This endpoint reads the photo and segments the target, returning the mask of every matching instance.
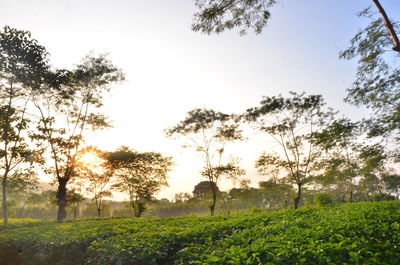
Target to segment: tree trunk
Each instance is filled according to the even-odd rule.
[[[300,184],[298,184],[298,188],[297,195],[294,199],[294,209],[298,209],[299,207],[299,205],[301,197],[301,189],[302,185]]]
[[[101,203],[96,197],[96,206],[98,217],[101,217]]]
[[[79,210],[75,209],[74,208],[73,217],[75,220],[77,217],[77,211]]]
[[[213,216],[214,216],[215,212],[216,200],[216,194],[213,190],[213,194],[212,203],[209,207],[210,209],[210,215]]]
[[[3,219],[3,226],[6,227],[8,226],[8,215],[7,198],[7,191],[6,189],[7,185],[6,178],[4,178],[2,182],[2,201]]]
[[[134,217],[139,218],[141,217],[145,209],[144,204],[145,203],[138,200],[133,203]]]
[[[349,201],[350,203],[354,202],[353,195],[353,189],[351,186],[349,193]]]
[[[394,29],[392,24],[389,19],[385,11],[378,0],[373,0],[373,1],[377,8],[380,13],[381,13],[385,26],[386,27],[388,32],[392,39],[393,44],[393,48],[392,49],[397,52],[400,53],[400,42],[398,37]]]
[[[215,212],[215,208],[216,204],[217,194],[216,195],[217,191],[215,186],[214,188],[214,182],[210,181],[211,188],[212,194],[212,204],[209,206],[210,210],[210,215],[213,216],[214,216]],[[216,184],[215,185],[216,187]]]
[[[67,216],[66,212],[67,200],[67,190],[66,186],[68,181],[64,178],[59,178],[58,183],[59,184],[57,192],[57,201],[58,207],[57,220],[58,222],[62,222],[66,217]]]

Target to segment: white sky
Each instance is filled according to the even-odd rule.
[[[345,0],[330,1],[326,0],[283,0],[272,9],[272,17],[268,26],[261,35],[250,34],[241,37],[236,31],[210,36],[190,31],[190,24],[195,9],[193,0],[35,0],[0,0],[0,24],[31,31],[33,37],[50,51],[52,64],[57,67],[71,67],[90,51],[97,53],[110,53],[109,58],[126,73],[127,80],[112,91],[106,98],[104,111],[113,121],[114,128],[90,136],[86,141],[107,150],[112,150],[123,144],[140,151],[156,151],[173,157],[176,165],[170,175],[170,187],[163,190],[158,196],[172,198],[174,193],[182,191],[191,192],[195,184],[202,180],[198,173],[202,166],[201,161],[190,149],[182,149],[179,142],[165,138],[163,130],[183,119],[189,110],[199,107],[206,107],[225,112],[242,112],[246,109],[257,105],[263,95],[269,96],[292,91],[323,94],[329,105],[356,119],[366,114],[364,110],[345,104],[342,100],[354,77],[356,62],[338,60],[338,52],[349,45],[350,38],[365,24],[366,20],[356,17],[356,13],[373,2],[368,0],[349,1]],[[270,142],[260,136],[234,146],[235,156],[242,157],[242,166],[248,170],[248,175],[255,184],[260,180],[253,168],[254,161],[262,151],[273,148]],[[396,0],[381,0],[382,4],[386,9],[390,17],[400,18],[400,2]]]

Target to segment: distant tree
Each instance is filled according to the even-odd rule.
[[[89,55],[73,70],[56,70],[51,75],[51,81],[45,95],[35,99],[35,105],[39,112],[40,118],[37,128],[37,132],[34,136],[38,143],[49,146],[49,154],[53,162],[53,167],[47,170],[47,173],[53,174],[58,185],[57,195],[58,207],[57,221],[61,222],[66,217],[67,195],[67,185],[72,178],[76,176],[76,156],[84,140],[84,135],[87,130],[96,130],[111,127],[105,115],[96,112],[102,105],[102,100],[105,92],[110,91],[110,85],[116,82],[123,80],[124,77],[120,70],[113,65],[104,55],[97,56]]]
[[[238,173],[240,170],[235,161],[235,159],[223,164],[223,156],[225,149],[227,143],[236,141],[242,139],[241,131],[238,124],[234,121],[233,116],[209,109],[195,109],[187,113],[187,117],[176,125],[166,130],[166,134],[170,137],[175,136],[184,136],[188,141],[188,146],[192,147],[201,154],[204,162],[204,168],[201,174],[208,179],[212,193],[212,204],[209,206],[211,215],[214,215],[217,198],[217,193],[216,186],[211,183],[217,184],[221,177],[227,176]]]
[[[21,171],[27,171],[36,158],[34,151],[27,141],[29,130],[30,120],[27,113],[30,101],[35,93],[37,93],[45,76],[49,68],[48,64],[47,53],[44,47],[38,44],[36,40],[31,38],[31,34],[27,31],[23,31],[5,26],[0,32],[0,142],[0,162],[2,194],[3,225],[6,227],[8,223],[7,198],[7,186],[13,179],[24,175]]]
[[[315,178],[316,182],[328,185],[335,185],[343,191],[346,191],[349,196],[349,202],[353,202],[354,200],[353,196],[360,172],[359,171],[362,166],[359,160],[360,145],[359,132],[359,128],[358,124],[353,122],[346,118],[341,118],[334,121],[319,132],[314,135],[316,145],[322,148],[324,156],[319,165],[322,172],[323,173]]]
[[[218,187],[215,182],[210,183],[209,181],[202,181],[195,185],[195,186],[192,192],[193,196],[193,197],[198,198],[203,196],[207,194],[212,194],[212,190],[214,189],[218,194],[220,191]],[[213,186],[213,189],[210,187]]]
[[[283,207],[287,208],[290,201],[292,197],[295,192],[292,186],[276,179],[271,179],[259,182],[259,186],[263,193],[262,196],[264,201],[262,202],[269,207]]]
[[[384,188],[384,184],[382,178],[387,172],[385,165],[386,159],[387,157],[383,146],[376,144],[377,145],[367,146],[362,148],[358,157],[361,165],[359,171],[361,178],[359,182],[360,189],[366,196],[371,198],[372,193],[383,193]]]
[[[297,194],[294,198],[294,208],[298,209],[303,187],[312,180],[313,175],[315,168],[315,162],[320,158],[320,151],[316,146],[314,140],[315,133],[320,130],[323,124],[330,119],[333,114],[331,110],[323,111],[324,102],[322,96],[318,95],[313,95],[307,96],[303,93],[299,94],[291,92],[290,97],[286,98],[282,96],[272,97],[265,97],[261,102],[260,106],[248,110],[244,116],[247,120],[255,125],[258,130],[266,133],[274,139],[279,145],[280,152],[263,153],[256,162],[256,168],[261,172],[267,172],[269,171],[278,172],[286,183],[296,185],[297,189]]]
[[[192,198],[192,197],[189,193],[183,192],[179,192],[174,195],[174,201],[177,202],[183,202],[188,200]]]
[[[392,194],[395,194],[397,199],[400,199],[400,175],[396,174],[385,174],[382,178],[384,186],[386,191]]]
[[[73,218],[75,219],[77,218],[80,205],[80,203],[84,201],[85,199],[85,197],[79,193],[72,189],[70,190],[68,190],[67,195],[68,206],[72,209],[73,213]]]
[[[133,210],[135,217],[141,217],[145,209],[146,203],[151,200],[153,195],[160,191],[161,188],[168,185],[167,181],[168,173],[173,165],[171,157],[163,157],[160,153],[150,152],[140,153],[132,150],[127,147],[120,147],[117,151],[109,153],[109,160],[115,172],[116,180],[116,184],[113,185],[115,189],[129,194],[130,205]]]
[[[89,146],[79,151],[77,158],[77,164],[78,178],[84,182],[85,190],[91,195],[96,207],[98,217],[102,217],[101,213],[104,199],[112,196],[110,184],[114,173],[114,171],[108,158],[109,152],[104,152],[95,147]]]

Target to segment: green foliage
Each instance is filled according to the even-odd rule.
[[[317,205],[321,207],[333,205],[335,201],[334,202],[334,198],[330,194],[326,193],[323,193],[315,195],[314,200],[316,204]]]
[[[163,157],[160,153],[152,152],[148,152],[142,153],[131,150],[126,147],[121,147],[116,151],[109,154],[108,158],[117,178],[116,183],[112,186],[119,191],[128,193],[132,208],[136,217],[140,217],[146,208],[145,207],[146,202],[150,200],[154,194],[160,191],[161,188],[168,185],[167,178],[173,164],[171,157]]]
[[[384,193],[376,193],[378,194],[374,194],[371,196],[371,200],[375,202],[384,201],[392,201],[396,199],[393,195],[388,194]]]
[[[295,211],[291,210],[272,213],[257,213],[250,215],[241,215],[210,217],[193,217],[160,219],[156,218],[140,219],[113,218],[109,219],[87,219],[59,224],[52,222],[37,222],[25,221],[11,226],[0,234],[0,263],[9,265],[26,264],[159,264],[167,265],[172,264],[397,264],[400,257],[399,243],[400,237],[400,202],[390,202],[347,204],[326,208],[305,208]]]
[[[243,116],[248,121],[255,125],[258,130],[267,134],[275,141],[279,144],[280,152],[264,152],[256,162],[256,167],[261,174],[267,175],[283,180],[285,183],[297,186],[297,194],[294,200],[294,207],[298,209],[301,196],[301,189],[311,181],[313,175],[317,170],[315,164],[321,156],[321,151],[317,148],[314,140],[316,133],[321,130],[323,125],[330,121],[334,114],[331,109],[324,110],[325,103],[321,95],[307,95],[303,93],[290,92],[289,97],[278,96],[266,97],[260,102],[260,106],[248,109]]]
[[[194,14],[194,21],[191,28],[195,31],[200,31],[207,34],[218,33],[235,28],[240,28],[240,33],[244,34],[249,27],[257,33],[261,33],[262,29],[265,27],[270,16],[269,8],[275,4],[277,0],[248,0],[244,1],[240,0],[195,0],[196,6],[200,11]]]
[[[176,136],[185,137],[188,142],[188,146],[192,147],[201,154],[204,162],[204,167],[201,173],[209,182],[218,184],[219,180],[223,177],[234,179],[245,174],[245,171],[239,168],[237,159],[231,158],[229,162],[223,164],[223,156],[227,143],[242,140],[242,131],[238,123],[236,115],[230,115],[205,108],[203,109],[195,109],[188,112],[186,118],[171,128],[166,129],[166,133],[168,137]],[[212,185],[211,188],[213,197],[211,205],[209,206],[211,215],[214,215],[217,198],[217,191]]]
[[[0,147],[0,179],[2,191],[2,208],[4,219],[4,226],[7,226],[8,215],[7,204],[7,192],[11,190],[8,186],[12,182],[22,184],[34,181],[34,174],[32,174],[32,163],[37,161],[37,150],[33,150],[27,139],[30,132],[30,125],[31,121],[28,117],[27,110],[32,96],[37,93],[41,85],[47,74],[49,68],[47,54],[46,50],[36,40],[31,38],[30,32],[19,30],[5,26],[0,32]]]
[[[221,192],[216,184],[216,183],[208,181],[202,181],[195,185],[193,192],[192,190],[193,195],[195,198],[203,196],[212,192],[212,188],[211,186],[214,186],[213,189],[217,191],[217,192]]]
[[[352,88],[348,89],[348,94],[346,101],[355,105],[364,105],[373,110],[374,114],[366,124],[369,128],[369,135],[372,136],[386,135],[393,132],[398,138],[399,128],[398,124],[399,116],[399,108],[398,108],[400,96],[399,91],[400,79],[399,77],[400,69],[396,60],[400,55],[398,51],[393,51],[393,43],[384,22],[380,17],[375,18],[371,10],[367,9],[359,14],[371,19],[370,23],[363,29],[358,32],[350,41],[350,47],[340,53],[340,58],[348,60],[358,59],[358,67],[355,82],[354,80]],[[395,31],[399,32],[400,26],[398,22],[392,22]]]

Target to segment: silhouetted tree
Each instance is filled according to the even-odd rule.
[[[201,197],[207,194],[212,194],[212,190],[214,189],[218,194],[219,190],[218,186],[214,182],[210,183],[209,181],[202,181],[195,185],[195,186],[192,192],[193,196],[194,197],[196,198]],[[213,189],[210,187],[213,186]]]
[[[40,114],[40,122],[38,123],[37,132],[34,136],[38,143],[49,146],[49,153],[53,162],[54,167],[47,169],[47,173],[53,174],[58,185],[57,195],[58,205],[58,210],[57,219],[60,223],[66,216],[67,194],[67,185],[72,178],[76,176],[76,159],[77,153],[83,142],[84,133],[88,130],[95,130],[110,127],[107,117],[97,111],[102,105],[102,100],[105,92],[110,91],[110,85],[116,82],[123,80],[124,76],[119,69],[114,66],[106,57],[102,55],[98,56],[88,55],[83,60],[74,70],[60,70],[54,71],[51,75],[51,81],[45,95],[35,99],[35,105]]]
[[[307,96],[303,93],[299,94],[291,92],[289,97],[286,98],[282,96],[272,97],[264,97],[259,106],[248,110],[245,115],[246,120],[255,125],[257,129],[268,134],[279,144],[280,152],[263,153],[256,162],[256,166],[260,172],[266,172],[270,170],[277,172],[282,176],[286,183],[293,184],[297,186],[297,194],[294,198],[294,208],[298,208],[301,197],[303,186],[311,181],[315,163],[320,156],[320,152],[314,142],[314,135],[321,127],[333,114],[331,110],[323,111],[324,102],[322,96],[318,95],[313,95]]]
[[[241,131],[238,124],[233,120],[233,116],[209,109],[195,109],[188,112],[186,118],[173,127],[166,130],[166,134],[170,137],[175,136],[184,136],[188,141],[188,146],[192,147],[201,154],[204,161],[204,168],[201,174],[208,179],[212,193],[212,204],[209,206],[211,215],[214,215],[215,207],[217,199],[217,191],[215,186],[210,183],[218,184],[219,179],[224,176],[240,170],[234,159],[227,163],[223,163],[223,156],[226,144],[232,142],[242,139]]]

